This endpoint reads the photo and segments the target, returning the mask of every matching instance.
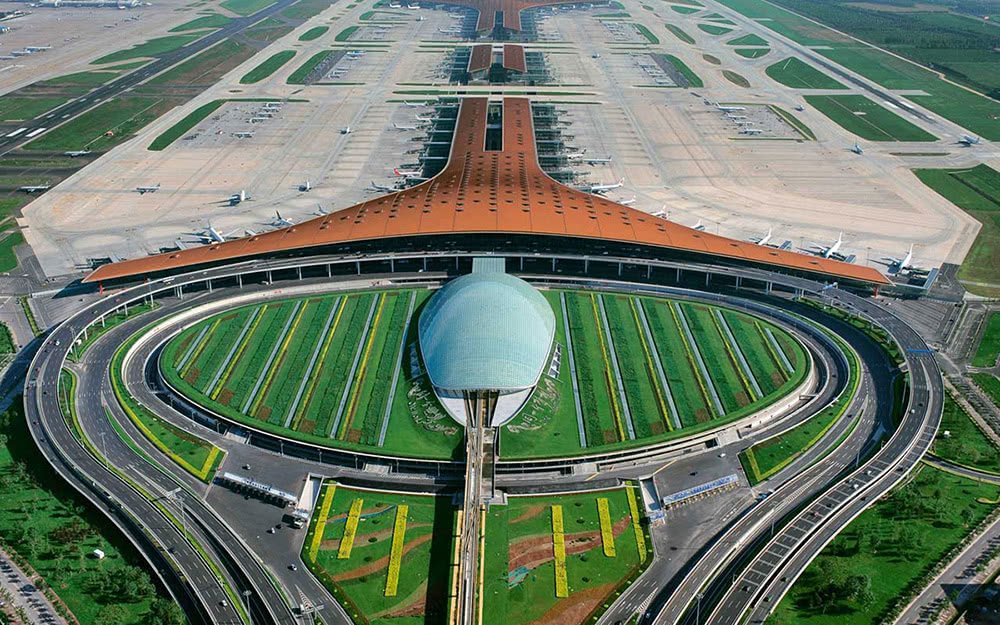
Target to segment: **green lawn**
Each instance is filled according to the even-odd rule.
[[[746,78],[739,74],[730,70],[723,70],[722,73],[725,78],[734,84],[743,88],[750,88],[750,83]]]
[[[728,28],[721,26],[713,24],[698,24],[698,28],[703,31],[714,36],[718,36],[726,34],[732,32],[732,28]]]
[[[979,344],[976,352],[971,361],[972,366],[979,367],[992,367],[997,364],[997,360],[1000,355],[1000,312],[991,312],[985,325],[982,337]]]
[[[691,36],[679,27],[675,25],[671,24],[665,24],[666,28],[679,39],[683,42],[694,45],[695,41]]]
[[[727,45],[734,46],[748,46],[767,47],[769,46],[769,42],[756,34],[749,34],[727,41]]]
[[[969,480],[922,465],[911,480],[859,516],[827,546],[793,586],[768,621],[768,625],[873,625],[883,622],[885,613],[898,601],[905,603],[915,584],[966,535],[969,530],[988,515],[995,506],[977,502],[978,497],[994,501],[1000,493],[998,487]]]
[[[677,57],[671,54],[664,54],[666,53],[660,55],[668,60],[684,77],[688,82],[688,86],[698,88],[702,88],[704,84],[700,77],[691,70],[690,67]]]
[[[636,487],[629,485],[622,488],[576,494],[530,497],[510,497],[506,506],[491,505],[485,521],[483,625],[518,625],[532,623],[558,622],[555,616],[572,607],[580,613],[575,623],[586,622],[586,616],[598,612],[652,559],[646,530],[639,529],[646,559],[641,558],[625,490]],[[552,508],[555,504],[562,509],[569,597],[556,598],[553,544]],[[607,499],[615,554],[610,558],[604,551],[597,498]]]
[[[273,4],[275,0],[224,0],[220,6],[239,15],[246,16],[257,12]]]
[[[94,581],[101,574],[138,576],[150,580],[145,561],[104,515],[97,511],[60,477],[40,454],[27,429],[21,397],[16,397],[10,407],[0,415],[0,489],[3,493],[0,503],[0,537],[6,549],[16,553],[15,561],[27,561],[44,579],[80,623],[96,623],[109,614],[116,614],[116,623],[136,625],[149,623],[147,614],[154,599],[169,600],[166,593],[151,586],[153,593],[140,596],[106,595]],[[88,556],[95,548],[104,551],[105,559],[98,560]]]
[[[160,55],[175,50],[200,38],[204,34],[179,34],[151,39],[141,44],[137,44],[130,48],[109,54],[96,59],[92,64],[99,65],[129,60],[137,58],[151,57]]]
[[[959,278],[966,282],[966,288],[974,293],[993,297],[1000,296],[1000,281],[997,277],[996,269],[1000,264],[1000,173],[983,163],[971,169],[922,169],[914,170],[915,175],[925,184],[979,221],[982,227],[959,270]]]
[[[70,98],[57,96],[51,97],[15,97],[0,98],[0,121],[17,121],[31,119],[65,103]]]
[[[770,48],[738,48],[734,50],[736,54],[745,58],[753,59],[762,57],[770,52]]]
[[[958,464],[994,473],[1000,473],[1000,451],[993,443],[979,428],[968,414],[950,397],[946,397],[940,427],[931,451],[934,455]],[[946,438],[945,431],[951,435]]]
[[[696,13],[700,11],[700,9],[692,7],[685,6],[671,5],[671,9],[676,12],[682,14],[686,15]]]
[[[141,96],[127,95],[107,101],[32,141],[24,147],[29,150],[59,151],[89,149],[97,151],[107,149],[130,138],[144,126],[172,107],[171,103],[160,98]]]
[[[313,55],[303,64],[290,74],[286,82],[289,84],[305,84],[305,80],[308,76],[315,68],[332,54],[333,50],[323,50]]]
[[[341,42],[348,41],[350,38],[360,27],[356,25],[345,28],[335,36],[335,42]]]
[[[9,272],[13,270],[17,267],[18,263],[17,257],[13,249],[24,242],[24,238],[20,231],[4,234],[0,240],[0,272]]]
[[[0,322],[0,356],[16,354],[17,348],[9,328],[6,324]]]
[[[232,19],[217,13],[212,13],[194,19],[171,29],[169,32],[180,32],[210,28],[217,29],[227,25]]]
[[[297,52],[290,50],[286,50],[274,54],[244,75],[240,80],[240,84],[251,84],[256,83],[268,77],[280,68],[294,57]]]
[[[992,400],[994,404],[1000,407],[1000,379],[991,374],[985,373],[975,373],[971,376],[975,382]]]
[[[314,40],[318,38],[324,34],[329,30],[329,26],[318,26],[309,29],[299,37],[299,41],[310,41]]]
[[[108,70],[117,70],[115,71],[95,71],[79,72],[66,75],[60,76],[37,83],[38,86],[47,87],[65,87],[69,86],[80,87],[94,87],[102,85],[111,80],[119,76],[118,71],[122,71],[122,67],[128,67],[125,65],[106,68]],[[81,89],[77,88],[73,93],[80,94],[86,93],[87,89]],[[147,61],[141,61],[140,63],[144,65]]]
[[[645,25],[637,23],[633,25],[638,32],[650,43],[657,46],[660,42],[659,38],[647,27]]]
[[[215,100],[199,107],[159,135],[151,142],[147,149],[153,151],[161,151],[195,127],[199,123],[209,116],[224,104],[226,100]]]
[[[765,73],[779,83],[792,88],[803,89],[847,89],[844,85],[823,72],[795,57],[789,57],[766,68]]]
[[[374,625],[421,625],[426,622],[444,622],[447,617],[450,571],[454,537],[455,511],[450,496],[413,495],[357,489],[327,481],[324,487],[304,540],[303,559],[320,580],[334,595],[356,622]],[[402,555],[396,595],[387,597],[386,591],[395,522],[400,506],[406,506],[406,526],[402,538]],[[348,513],[355,500],[362,500],[361,514],[349,557],[337,558],[340,544],[344,537]],[[332,490],[325,522],[321,524],[322,504]],[[318,545],[315,561],[310,554],[310,549],[315,540]]]
[[[207,86],[215,83],[226,73],[254,55],[256,51],[252,46],[234,39],[225,39],[150,80],[146,85],[158,87],[180,87]]]
[[[864,96],[854,94],[850,95],[805,95],[806,101],[840,126],[862,138],[874,141],[936,141],[936,137]]]

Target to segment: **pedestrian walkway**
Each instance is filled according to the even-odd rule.
[[[25,623],[44,625],[66,625],[66,620],[56,612],[49,600],[35,585],[32,581],[12,560],[5,551],[0,550],[0,588],[3,592],[4,611],[17,617],[19,608],[28,619]]]

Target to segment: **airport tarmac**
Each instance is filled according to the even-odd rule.
[[[800,91],[782,87],[764,75],[764,67],[794,52],[762,28],[757,32],[771,43],[771,53],[757,60],[740,57],[724,42],[751,31],[742,28],[717,38],[696,28],[697,20],[658,7],[654,21],[638,2],[626,0],[626,9],[647,24],[662,43],[649,46],[633,38],[634,29],[597,18],[599,11],[541,10],[537,30],[549,43],[539,43],[554,77],[574,87],[539,88],[537,99],[557,101],[566,112],[568,143],[594,157],[614,157],[610,164],[573,164],[583,183],[626,182],[607,196],[649,212],[665,211],[671,220],[737,238],[757,237],[773,227],[773,242],[790,241],[793,248],[808,250],[815,243],[829,244],[844,232],[844,252],[858,256],[856,262],[876,264],[885,255],[901,256],[913,242],[915,262],[923,267],[962,261],[979,224],[915,180],[910,167],[962,167],[994,148],[986,145],[965,151],[952,144],[961,131],[946,122],[926,128],[943,139],[933,143],[864,143],[864,155],[851,153],[854,136],[804,104]],[[396,11],[389,29],[360,28],[346,44],[333,41],[337,31],[358,22],[367,6],[334,5],[228,74],[218,85],[147,127],[138,137],[116,148],[28,206],[20,223],[48,276],[77,271],[92,258],[143,256],[182,241],[198,243],[192,235],[209,224],[224,233],[267,229],[276,212],[296,221],[315,216],[318,206],[335,211],[370,196],[368,184],[392,185],[394,168],[414,165],[424,130],[396,131],[391,123],[407,126],[433,109],[405,106],[403,99],[422,100],[429,96],[413,92],[443,85],[413,86],[448,59],[441,43],[459,20],[444,10]],[[216,99],[264,99],[284,102],[279,115],[253,124],[250,103],[229,102],[162,153],[147,151],[148,142],[199,106]],[[355,61],[337,63],[344,71],[309,86],[285,84],[288,76],[318,50],[351,48],[353,42],[366,52]],[[650,53],[676,54],[703,79],[706,87],[685,89],[663,85]],[[240,85],[239,77],[282,48],[296,50],[297,56],[271,76],[253,85]],[[713,102],[739,103],[767,135],[747,136]],[[807,141],[772,111],[771,105],[793,114],[816,134],[817,141]],[[681,25],[698,42],[693,47],[679,42],[663,25],[664,20]],[[302,32],[316,25],[330,25],[328,33],[310,43],[297,41]],[[741,88],[721,75],[724,68],[741,74],[752,86]],[[244,189],[251,199],[231,207],[226,199]],[[134,187],[157,184],[160,191],[139,196]],[[893,156],[893,152],[936,153],[944,156]],[[494,94],[524,89],[520,86],[490,88]],[[314,187],[306,193],[298,189],[307,180]]]

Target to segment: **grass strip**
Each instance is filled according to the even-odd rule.
[[[255,311],[255,315],[252,319],[248,329],[239,340],[235,349],[231,354],[225,367],[219,376],[210,395],[211,399],[215,400],[230,380],[233,371],[252,339],[264,315],[268,308],[268,304],[264,304]]]
[[[986,368],[995,366],[1000,355],[1000,312],[992,312],[988,319],[976,352],[971,361],[972,366]]]
[[[308,558],[311,562],[315,562],[317,558],[322,541],[336,489],[336,483],[331,482],[324,486],[319,511],[314,523],[313,533],[309,543]]]
[[[740,347],[728,324],[718,308],[713,308],[711,316],[714,325],[721,338],[726,352],[730,361],[737,372],[744,390],[755,402],[764,396]]]
[[[647,552],[645,539],[640,520],[640,514],[637,499],[632,485],[626,485],[625,489],[628,502],[630,515],[640,563],[645,563],[647,556]]]
[[[272,362],[271,366],[266,374],[261,388],[251,406],[250,414],[256,414],[264,398],[267,394],[274,380],[276,374],[287,352],[288,345],[294,335],[309,304],[309,300],[301,302],[296,315],[285,333],[283,340],[278,344],[277,358],[277,362]]]
[[[192,367],[206,347],[222,320],[221,316],[211,324],[196,346],[194,351],[191,355],[190,359],[181,367],[179,374],[182,378],[186,377]]]
[[[606,343],[605,334],[600,322],[601,316],[597,306],[597,301],[595,295],[591,293],[590,296],[593,313],[593,318],[602,356],[603,370],[609,398],[611,403],[614,420],[619,440],[626,440],[626,435],[624,429],[622,415],[618,403],[622,399],[618,395],[615,382],[612,378],[612,367],[609,358],[608,349]]]
[[[289,84],[305,84],[306,79],[312,71],[331,55],[335,52],[332,50],[323,50],[313,55],[304,63],[289,75],[286,81]]]
[[[600,497],[596,499],[600,523],[602,543],[604,554],[608,557],[615,557],[616,553],[612,523],[610,517],[609,502],[607,498]]]
[[[42,335],[42,331],[32,310],[29,303],[29,299],[26,295],[18,298],[19,305],[24,313],[30,328],[35,337]]]
[[[672,24],[665,24],[666,28],[679,39],[684,42],[691,45],[695,44],[695,41],[692,37],[679,27]]]
[[[355,498],[352,503],[345,525],[345,529],[344,534],[339,546],[337,557],[339,559],[349,559],[352,551],[355,538],[364,501],[363,498]]]
[[[564,533],[563,510],[561,505],[556,504],[551,506],[551,516],[555,577],[555,596],[561,598],[569,597],[568,580],[566,566],[566,553]]]
[[[209,392],[212,399],[216,398],[223,387],[224,376],[231,371],[236,360],[237,355],[245,346],[246,341],[248,337],[256,327],[259,322],[263,312],[266,308],[266,305],[259,307],[254,310],[253,314],[248,317],[235,341],[219,365],[213,377],[210,381],[206,390]]]
[[[815,141],[816,137],[813,131],[796,117],[794,115],[775,105],[769,104],[768,107],[775,113],[796,130],[804,138],[811,141]]]
[[[254,84],[270,76],[295,56],[296,51],[290,50],[286,50],[274,54],[256,67],[245,74],[240,80],[240,84]]]
[[[335,37],[335,41],[340,42],[348,41],[350,38],[360,27],[355,25],[346,28],[338,33]]]
[[[347,298],[339,298],[335,304],[336,312],[333,321],[329,324],[326,335],[320,345],[318,355],[314,355],[309,368],[304,375],[303,383],[308,385],[298,404],[292,408],[291,429],[297,429],[308,407],[319,379],[320,375],[313,375],[317,363],[324,362],[346,306]]]
[[[715,412],[714,416],[722,416],[725,412],[714,388],[710,393],[709,385],[711,381],[702,359],[693,340],[683,312],[675,301],[670,301],[668,306],[679,335],[682,341],[687,359],[697,381],[707,408]]]
[[[390,552],[390,558],[384,596],[389,597],[396,597],[400,572],[407,522],[407,517],[409,506],[405,504],[399,504],[396,509]]]
[[[221,99],[210,102],[199,107],[156,137],[149,145],[147,149],[151,151],[161,151],[188,132],[198,124],[214,112],[219,109],[226,100]]]
[[[663,372],[659,369],[658,362],[654,365],[654,359],[645,333],[648,328],[639,317],[639,313],[635,298],[629,298],[629,302],[646,362],[648,377],[655,394],[662,418],[668,431],[673,430],[673,425],[671,421],[671,413],[667,407],[664,396],[666,382]]]
[[[359,369],[353,379],[352,392],[348,405],[347,415],[342,426],[345,432],[349,429],[353,422],[357,407],[357,403],[367,370],[372,348],[378,329],[384,308],[386,299],[385,293],[381,293],[378,298],[378,304],[374,319],[369,326],[364,349]]]
[[[312,28],[308,30],[299,37],[299,41],[311,41],[317,39],[328,31],[330,27],[324,26],[318,26]]]
[[[633,26],[642,36],[646,38],[649,43],[657,46],[660,42],[659,38],[653,33],[651,32],[649,28],[642,24],[635,23]]]

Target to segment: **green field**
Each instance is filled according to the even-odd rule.
[[[922,169],[914,170],[915,175],[925,184],[979,221],[982,227],[960,268],[958,276],[964,282],[967,289],[976,294],[993,297],[1000,296],[1000,281],[997,277],[996,269],[1000,264],[1000,173],[983,163],[971,169]]]
[[[330,27],[324,26],[318,26],[309,29],[299,37],[299,41],[311,41],[317,39],[328,31]]]
[[[286,50],[274,54],[241,77],[240,84],[251,84],[256,83],[270,76],[295,56],[296,52],[292,50]]]
[[[723,4],[804,45],[817,46],[817,52],[837,63],[862,75],[886,88],[922,91],[928,94],[905,97],[989,140],[1000,140],[1000,102],[943,80],[934,71],[863,44],[762,0],[720,0]],[[941,47],[970,39],[954,28],[934,26],[935,34],[913,33],[912,38],[928,36],[916,45],[910,36],[898,38],[893,44],[898,52],[915,56],[922,62],[932,63],[935,69],[951,70],[951,77],[962,82],[982,84],[984,80],[996,83],[1000,78],[994,52],[989,51],[995,44],[984,49],[963,51]],[[874,40],[903,31],[894,29],[880,33],[875,31]],[[957,19],[964,28],[971,19],[944,16],[930,19]],[[931,41],[935,36],[950,43],[938,45]],[[818,7],[818,3],[810,2],[809,7]],[[871,35],[873,31],[866,31],[863,35]],[[795,6],[801,10],[808,5]],[[872,17],[866,11],[865,18]],[[978,35],[972,39],[982,40]]]
[[[972,366],[977,367],[992,367],[996,365],[998,357],[1000,357],[1000,312],[991,312],[985,325],[982,337],[979,344],[976,352],[971,361]]]
[[[5,549],[15,552],[15,562],[29,564],[58,596],[80,623],[96,623],[111,615],[122,625],[144,625],[149,622],[149,610],[154,601],[170,601],[165,592],[158,592],[145,569],[145,561],[107,518],[96,510],[60,477],[40,454],[27,429],[21,398],[16,396],[10,408],[0,414],[0,503],[0,533]],[[143,592],[130,595],[107,592],[94,581],[106,575],[131,576]],[[95,548],[106,552],[103,561],[89,556]]]
[[[930,569],[962,540],[968,531],[993,511],[994,505],[977,502],[978,497],[994,501],[1000,493],[998,487],[966,479],[922,465],[911,480],[855,519],[820,553],[779,604],[775,613],[766,621],[770,625],[872,625],[883,622],[885,613],[897,601],[907,596]]]
[[[806,101],[843,128],[865,139],[873,141],[936,141],[936,137],[864,96],[852,94],[853,95],[805,95]]]
[[[680,40],[688,44],[694,44],[695,40],[687,33],[679,27],[672,24],[665,24],[665,27]]]
[[[568,622],[583,623],[588,615],[602,609],[627,582],[637,576],[652,557],[649,539],[640,520],[638,537],[630,510],[627,489],[635,493],[635,486],[629,485],[618,489],[552,496],[510,497],[506,506],[492,505],[485,517],[485,537],[483,584],[483,625],[518,625],[530,623]],[[554,553],[553,506],[559,506],[562,515],[568,597],[556,597],[556,567]],[[607,499],[610,524],[609,530],[614,556],[607,555],[602,534],[597,500]],[[577,615],[572,621],[559,620],[558,616],[571,609]]]
[[[657,46],[660,42],[659,38],[647,27],[644,25],[636,23],[637,24],[633,24],[634,28],[650,43]]]
[[[995,405],[1000,407],[1000,380],[992,374],[986,373],[973,373],[971,376],[976,384],[990,397]]]
[[[177,336],[165,347],[160,364],[171,385],[213,410],[232,419],[322,445],[383,449],[406,456],[449,458],[460,453],[461,433],[439,404],[420,365],[415,324],[429,290],[348,293],[244,307],[198,322]],[[544,293],[557,318],[556,342],[565,350],[558,376],[544,376],[522,412],[501,431],[502,456],[516,458],[570,455],[604,447],[634,446],[711,427],[757,411],[797,387],[806,373],[806,357],[800,345],[778,328],[735,311],[660,299],[550,290]],[[696,348],[711,367],[703,371],[695,365],[682,324],[687,323]],[[786,372],[767,331],[793,365]],[[576,371],[581,411],[577,414],[571,362]],[[717,407],[708,399],[713,390],[718,396]],[[617,360],[621,383],[612,371]],[[580,421],[586,445],[581,445]]]
[[[144,126],[172,107],[172,103],[162,99],[153,97],[127,95],[107,101],[32,141],[24,147],[28,150],[60,151],[88,149],[96,151],[107,149],[130,138]]]
[[[736,54],[745,58],[753,59],[762,57],[770,52],[770,48],[738,48],[734,50]]]
[[[196,109],[181,120],[156,137],[150,144],[147,149],[153,151],[161,151],[188,132],[224,104],[225,100],[214,100]]]
[[[749,34],[727,41],[727,45],[739,47],[740,46],[768,47],[770,45],[768,41],[755,34]]]
[[[194,19],[171,29],[169,32],[180,32],[210,28],[217,29],[227,25],[232,19],[217,13],[212,13]]]
[[[654,54],[654,56],[662,56],[672,64],[684,77],[687,81],[689,87],[702,88],[704,84],[701,78],[690,69],[690,67],[677,57],[671,54],[667,54]]]
[[[151,57],[170,52],[201,38],[204,34],[190,34],[182,35],[178,34],[151,39],[141,44],[137,44],[130,48],[109,54],[96,59],[92,64],[99,65],[129,60],[137,58]]]
[[[213,84],[226,73],[254,55],[256,51],[252,46],[233,39],[226,39],[177,65],[150,80],[147,85],[153,87],[178,87],[207,86]]]
[[[363,490],[327,482],[324,486],[304,541],[303,560],[341,603],[356,622],[374,625],[421,625],[426,622],[446,622],[455,518],[456,514],[450,496],[415,495]],[[405,531],[398,536],[402,548],[396,591],[387,597],[387,585],[397,516],[405,505]],[[348,558],[338,558],[345,532],[350,508],[361,499],[359,519]]]
[[[9,272],[13,270],[17,267],[18,263],[17,257],[13,249],[24,242],[24,238],[20,231],[0,234],[0,265],[0,272]]]
[[[950,397],[946,397],[940,427],[931,451],[934,455],[957,464],[993,473],[1000,473],[1000,451],[980,429],[966,412]],[[950,433],[946,438],[945,432]]]
[[[722,73],[724,77],[732,83],[743,88],[750,88],[750,83],[746,78],[739,74],[730,70],[723,70]]]
[[[313,55],[305,62],[289,75],[286,82],[289,84],[305,84],[305,80],[313,70],[334,52],[331,50],[323,50]]]
[[[684,6],[671,5],[671,9],[676,12],[684,15],[696,13],[700,11],[700,9],[692,7]]]
[[[0,100],[0,121],[17,121],[31,119],[65,103],[69,98],[57,96],[53,97],[6,97]]]
[[[718,36],[726,34],[732,32],[732,28],[728,28],[721,26],[713,24],[698,24],[698,28],[703,31],[714,36]]]
[[[341,42],[348,41],[353,34],[361,27],[354,25],[346,28],[339,32],[335,37],[335,42]]]
[[[823,72],[795,57],[789,57],[766,68],[765,73],[779,83],[792,88],[803,89],[846,89],[845,86]]]
[[[246,16],[257,12],[273,4],[275,0],[224,0],[220,6],[239,15]]]

